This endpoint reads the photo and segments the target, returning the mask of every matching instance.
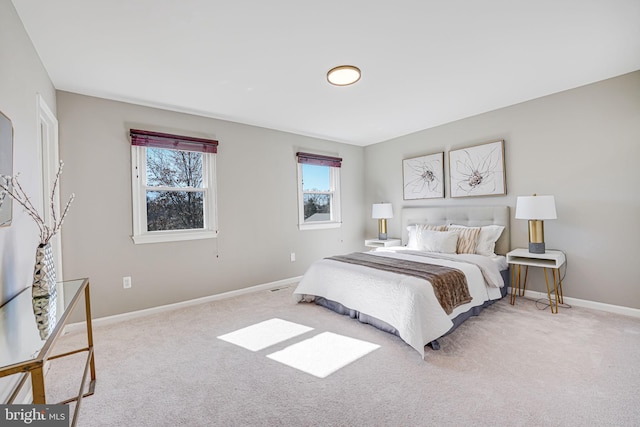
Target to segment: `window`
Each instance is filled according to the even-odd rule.
[[[297,153],[298,161],[299,212],[299,226],[300,230],[341,227],[340,203],[340,169],[342,159],[338,158],[300,152]]]
[[[136,244],[198,239],[217,237],[215,168],[215,156],[218,141],[173,135],[131,129],[132,155],[133,239]]]

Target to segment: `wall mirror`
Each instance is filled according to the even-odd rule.
[[[0,111],[0,180],[3,175],[13,176],[13,130],[11,120]],[[0,227],[10,225],[12,220],[12,200],[9,196],[3,198],[0,194]]]

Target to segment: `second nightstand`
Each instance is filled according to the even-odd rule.
[[[550,307],[552,313],[558,313],[558,303],[563,304],[563,300],[562,281],[560,271],[561,266],[565,264],[566,260],[565,254],[561,251],[555,250],[548,250],[542,254],[531,253],[526,249],[521,248],[510,251],[506,256],[508,264],[514,265],[512,273],[511,305],[515,304],[517,293],[523,296],[526,289],[526,282],[529,266],[536,267],[543,267],[547,288]],[[551,268],[553,275],[553,290],[555,299],[552,299],[551,290],[547,273],[547,268]],[[522,289],[520,289],[520,280],[521,266],[526,266]],[[516,275],[516,264],[517,266],[517,278]]]
[[[403,245],[401,239],[396,239],[392,238],[390,239],[385,240],[373,239],[369,239],[365,240],[365,246],[368,247],[384,247],[399,246]]]

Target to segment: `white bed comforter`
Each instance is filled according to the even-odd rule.
[[[451,314],[447,315],[440,305],[429,282],[423,279],[346,263],[325,259],[314,262],[304,275],[294,292],[297,301],[311,302],[318,296],[338,302],[348,308],[367,314],[385,322],[397,329],[400,337],[424,357],[424,346],[447,332],[454,325],[451,319],[473,307],[481,305],[488,300],[501,298],[500,288],[504,285],[499,269],[499,264],[490,258],[478,255],[453,255],[435,254],[406,250],[406,248],[386,248],[372,253],[381,256],[401,258],[414,261],[440,265],[460,269],[466,276],[472,301],[455,308]]]

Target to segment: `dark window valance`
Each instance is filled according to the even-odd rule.
[[[217,149],[218,141],[209,139],[175,135],[134,129],[130,129],[131,143],[135,146],[139,146],[189,151],[193,151],[205,153],[217,153]]]
[[[340,168],[341,166],[342,158],[328,156],[309,153],[299,152],[296,154],[298,158],[298,163],[308,164],[322,166],[327,166]]]

